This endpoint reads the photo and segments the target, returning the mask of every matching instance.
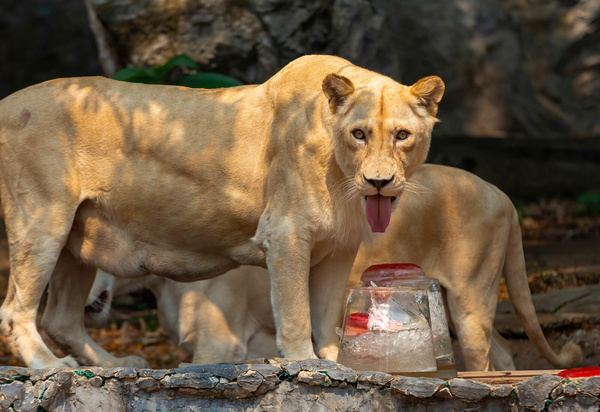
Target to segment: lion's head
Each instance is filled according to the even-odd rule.
[[[323,90],[328,100],[333,117],[333,134],[335,159],[345,176],[354,176],[354,187],[365,203],[367,219],[374,232],[384,232],[390,221],[393,201],[401,194],[407,178],[424,162],[429,149],[432,130],[435,123],[438,104],[444,92],[445,86],[441,79],[435,76],[423,78],[411,86],[402,85],[386,77],[374,74],[365,79],[355,86],[351,80],[338,74],[328,74],[323,82]]]

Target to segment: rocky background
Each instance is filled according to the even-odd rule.
[[[548,137],[588,137],[600,134],[600,29],[600,2],[593,0],[480,0],[417,1],[401,0],[87,0],[95,36],[99,40],[100,66],[96,56],[83,0],[4,0],[0,6],[0,55],[4,57],[0,77],[0,96],[46,78],[101,73],[100,65],[108,76],[121,67],[158,65],[179,53],[186,53],[208,70],[231,75],[249,83],[262,82],[291,60],[304,54],[321,53],[340,55],[359,65],[387,74],[404,83],[411,83],[426,75],[438,74],[447,82],[447,92],[440,110],[441,122],[435,136]]]
[[[262,82],[291,60],[306,53],[335,54],[409,84],[427,75],[437,74],[447,81],[447,92],[440,115],[442,122],[436,130],[436,136],[462,136],[585,137],[600,134],[600,119],[597,115],[600,102],[600,1],[480,0],[417,1],[403,0],[317,0],[313,1],[265,0],[230,1],[222,0],[152,0],[144,2],[133,0],[90,0],[91,7],[102,26],[114,60],[110,67],[156,65],[179,53],[187,53],[208,69],[226,73],[250,83]]]
[[[98,60],[94,36],[90,30],[85,5],[82,0],[1,0],[0,8],[0,99],[22,88],[53,78],[101,74],[102,70]]]

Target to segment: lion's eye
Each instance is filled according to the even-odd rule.
[[[356,129],[351,132],[352,136],[356,139],[361,140],[365,139],[365,133],[361,130],[360,129]]]
[[[402,130],[398,132],[396,136],[396,139],[401,140],[406,140],[410,135],[410,133],[409,132],[405,130]]]

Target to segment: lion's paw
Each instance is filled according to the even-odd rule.
[[[79,365],[77,361],[71,356],[66,356],[62,358],[58,358],[54,361],[49,363],[45,363],[42,365],[38,365],[32,364],[32,367],[38,369],[36,368],[43,369],[41,368],[47,369],[55,368],[62,369],[68,369],[77,368]]]
[[[319,349],[318,348],[317,354],[319,358],[334,361],[334,363],[337,359],[338,352],[338,348],[336,344],[335,346],[326,346]]]

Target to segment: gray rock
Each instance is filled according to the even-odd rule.
[[[507,384],[503,384],[501,385],[497,385],[493,386],[493,394],[497,397],[503,398],[507,397],[512,393],[514,389],[512,385]]]
[[[578,393],[575,397],[578,403],[585,406],[590,406],[595,405],[595,407],[598,407],[597,403],[600,403],[598,398],[586,393]]]
[[[159,380],[166,376],[169,372],[169,370],[165,369],[159,369],[155,370],[151,369],[144,369],[139,371],[139,376],[142,377],[151,377],[155,379]]]
[[[435,392],[435,396],[441,398],[447,399],[451,399],[452,398],[452,394],[449,388],[450,387],[443,387],[441,388]]]
[[[239,388],[238,384],[236,381],[232,381],[224,380],[220,379],[218,384],[215,386],[215,390],[219,392],[224,392]]]
[[[41,400],[40,406],[49,411],[53,410],[51,406],[55,404],[57,399],[61,397],[62,393],[59,389],[59,385],[53,381],[46,381],[43,389],[37,397]],[[38,382],[37,384],[43,382]]]
[[[588,393],[594,396],[600,397],[600,376],[599,376],[589,378],[580,380],[579,385],[579,391],[581,392]]]
[[[546,402],[549,398],[551,391],[559,385],[564,380],[558,376],[548,375],[542,375],[540,376],[536,376],[525,381],[519,382],[514,385],[518,397],[520,402],[524,407],[538,411],[541,411],[545,408]]]
[[[121,368],[106,368],[108,369],[104,369],[99,372],[98,371],[98,376],[105,378],[108,378],[115,377],[118,372],[119,374],[120,369],[123,369]]]
[[[418,398],[425,398],[433,396],[440,388],[446,385],[446,382],[440,379],[432,378],[404,377],[398,377],[392,380],[391,385],[392,389],[405,395],[412,396]]]
[[[324,386],[328,386],[331,384],[331,380],[329,378],[324,372],[315,371],[311,371],[301,370],[298,375],[298,382],[306,383],[307,384],[316,386],[320,385]]]
[[[125,411],[125,406],[123,400],[118,392],[107,391],[103,388],[92,388],[87,385],[82,386],[76,386],[74,392],[70,397],[68,401],[69,406],[64,409],[71,411],[113,411],[118,412]]]
[[[337,368],[340,366],[337,363],[329,360],[321,359],[308,359],[299,361],[297,362],[302,370],[313,371],[326,371],[333,368]]]
[[[268,380],[264,380],[259,386],[255,392],[253,393],[256,395],[261,395],[268,392],[272,391],[278,386],[279,382],[275,382]]]
[[[139,388],[146,391],[153,391],[159,388],[159,383],[156,379],[149,377],[142,377],[138,379],[136,383],[138,388]]]
[[[567,399],[562,395],[561,395],[547,404],[547,411],[556,411],[560,412],[565,411],[569,411],[582,410],[579,406],[574,403],[573,398]]]
[[[224,364],[199,365],[195,365],[191,364],[183,368],[174,369],[170,372],[177,373],[186,373],[190,372],[199,373],[206,373],[218,377],[223,377],[232,380],[236,379],[239,373],[238,365],[231,364],[227,364],[223,363]]]
[[[21,396],[13,403],[13,407],[15,411],[22,412],[35,412],[40,404],[40,400],[34,395],[33,386],[30,382],[25,382],[21,388]]]
[[[73,379],[74,373],[70,371],[63,370],[63,371],[58,372],[54,377],[55,382],[59,385],[62,386],[68,386],[72,379]]]
[[[62,370],[63,369],[55,368],[51,368],[49,369],[40,369],[36,370],[30,378],[30,380],[34,383],[41,380],[45,380]]]
[[[222,383],[224,384],[219,383],[215,389],[224,397],[230,399],[240,399],[254,396],[254,393],[250,392],[245,389],[241,387],[235,382],[228,383]]]
[[[170,388],[180,388],[203,389],[207,389],[214,388],[219,383],[219,379],[207,373],[177,373],[165,377],[160,381],[163,386]]]
[[[555,400],[560,398],[564,398],[564,385],[558,385],[557,387],[553,389],[550,393],[550,399]]]
[[[5,367],[0,368],[0,383],[11,383],[15,381],[23,382],[29,380],[34,371],[24,368],[15,368],[14,370],[8,369]]]
[[[281,368],[270,364],[256,364],[250,366],[250,369],[259,373],[264,377],[266,377],[270,375],[275,375],[281,372],[282,370]]]
[[[11,383],[0,386],[0,410],[8,410],[14,402],[22,396],[22,391],[23,383],[21,382],[15,381]]]
[[[133,379],[137,377],[137,372],[134,368],[130,367],[127,367],[123,368],[118,368],[116,372],[113,376],[119,379]]]
[[[236,374],[236,376],[238,376],[248,371],[249,370],[249,366],[245,364],[235,364]],[[224,376],[222,377],[226,377],[228,376]]]
[[[338,381],[343,381],[349,383],[356,383],[358,380],[358,374],[350,369],[330,369],[325,373],[332,379]]]
[[[35,397],[40,398],[41,398],[43,394],[45,394],[46,389],[49,384],[49,382],[43,381],[37,381],[33,386],[32,392]]]
[[[453,395],[466,402],[476,402],[492,393],[492,388],[486,384],[475,381],[463,379],[452,379],[449,383],[450,389]]]
[[[380,372],[361,372],[358,376],[358,382],[371,384],[379,386],[385,386],[395,378],[391,375],[386,373]]]
[[[564,394],[568,396],[574,396],[577,394],[578,390],[577,385],[573,383],[567,383],[569,384],[564,384],[562,385],[563,391]]]
[[[244,373],[238,377],[237,382],[240,387],[245,390],[249,392],[255,392],[262,383],[264,378],[260,373],[251,370]]]
[[[94,387],[98,388],[102,386],[104,382],[104,378],[103,378],[99,376],[95,376],[89,379],[89,384]]]
[[[293,361],[289,362],[282,362],[281,365],[282,369],[286,372],[292,377],[297,375],[298,374],[300,370],[300,366],[297,362]]]

